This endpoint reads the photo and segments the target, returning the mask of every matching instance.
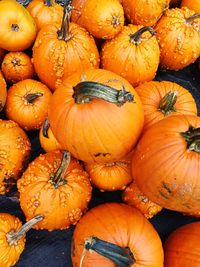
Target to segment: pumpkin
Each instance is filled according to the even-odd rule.
[[[162,210],[162,207],[153,202],[146,197],[140,190],[136,184],[134,180],[129,186],[128,185],[124,191],[123,190],[122,196],[123,202],[138,209],[147,219],[153,218],[152,217]]]
[[[0,246],[0,266],[3,267],[7,267],[14,266],[19,259],[22,252],[23,252],[25,245],[25,240],[26,242],[25,236],[26,234],[32,227],[34,225],[43,219],[43,216],[39,215],[35,217],[31,220],[26,223],[22,226],[22,223],[17,216],[11,215],[7,213],[0,213],[0,237],[1,241]]]
[[[1,20],[0,35],[0,47],[6,50],[11,51],[21,51],[26,49],[30,47],[33,43],[35,39],[36,35],[36,26],[34,21],[32,17],[25,7],[24,7],[16,1],[12,1],[2,0],[0,3],[0,16]]]
[[[122,0],[122,4],[124,9],[125,14],[130,22],[133,24],[138,25],[150,26],[154,26],[160,18],[164,12],[169,6],[169,0],[133,0],[135,1],[129,0]]]
[[[158,121],[163,119],[168,116],[180,114],[197,115],[197,108],[196,103],[192,95],[188,90],[177,84],[173,82],[167,81],[150,81],[152,82],[147,82],[137,87],[136,90],[139,95],[143,105],[144,111],[144,129],[150,128],[149,127]]]
[[[88,211],[78,223],[73,234],[71,254],[73,266],[88,267],[109,267],[118,266],[122,267],[135,266],[141,267],[145,266],[154,267],[163,267],[163,251],[161,241],[156,231],[147,219],[137,210],[127,205],[119,203],[104,203]]]
[[[136,143],[142,131],[144,118],[142,104],[137,94],[129,82],[118,75],[109,71],[100,69],[94,70],[86,70],[82,73],[76,73],[64,80],[61,86],[54,92],[49,104],[48,113],[48,117],[53,134],[63,148],[71,152],[73,156],[81,160],[89,163],[94,162],[111,162],[119,160],[130,152]]]
[[[132,166],[132,174],[140,190],[152,201],[165,208],[182,212],[195,212],[199,210],[200,183],[198,170],[200,167],[199,133],[200,129],[200,117],[193,115],[177,115],[175,116],[170,116],[154,124],[146,131],[145,131],[133,153]]]
[[[195,267],[199,267],[200,265],[200,261],[199,257],[200,251],[199,243],[200,233],[200,222],[193,222],[180,227],[171,233],[164,244],[165,259],[164,263],[165,262],[164,266],[167,267],[186,267],[190,266]]]
[[[17,185],[20,195],[20,205],[28,221],[29,220],[36,215],[40,214],[44,216],[44,220],[38,223],[35,227],[37,229],[46,229],[50,231],[57,229],[68,229],[73,224],[74,226],[86,210],[91,197],[91,191],[92,189],[87,174],[76,159],[70,159],[70,153],[65,151],[62,153],[58,150],[56,151],[49,152],[42,154],[30,163],[28,167],[18,181]]]
[[[0,69],[0,111],[2,110],[5,104],[7,95],[7,86],[5,80],[1,71]]]
[[[189,0],[182,0],[181,3],[181,7],[185,7],[184,6],[196,12],[196,13],[200,13],[200,4],[199,0],[191,0],[193,1]]]
[[[157,69],[158,69],[160,52],[159,51],[159,46],[155,36],[155,31],[150,27],[145,27],[133,25],[129,24],[128,26],[124,26],[123,30],[114,38],[105,42],[101,51],[101,58],[102,68],[112,71],[120,75],[129,81],[133,86],[137,86],[137,85],[146,81],[151,81],[155,77]]]
[[[199,29],[200,25],[200,21],[198,19],[200,16],[200,14],[195,14],[195,12],[185,8],[180,9],[178,8],[167,10],[157,24],[155,29],[157,33],[156,36],[158,40],[160,47],[160,64],[162,68],[167,69],[178,71],[189,65],[195,61],[200,55],[200,33]]]
[[[33,65],[31,59],[26,53],[22,52],[10,52],[5,55],[5,56],[2,63],[2,71],[6,80],[9,82],[15,83],[22,80],[26,79],[30,79],[34,77],[35,73]]]
[[[45,119],[45,120],[40,130],[39,135],[39,139],[41,147],[47,152],[54,150],[58,150],[62,148],[54,136],[52,132],[49,124],[48,119]]]
[[[44,25],[49,24],[55,24],[53,23],[61,24],[63,15],[63,7],[55,2],[54,0],[33,0],[28,4],[27,9],[33,18],[34,18],[37,28],[38,32]]]
[[[23,171],[26,167],[30,156],[31,144],[27,135],[15,122],[6,120],[0,120],[0,195],[6,193],[10,190],[17,180],[21,175]]]
[[[33,61],[36,72],[42,82],[43,82],[53,91],[60,85],[63,79],[80,70],[98,68],[99,64],[99,54],[93,37],[89,35],[87,31],[76,24],[69,22],[71,10],[65,9],[61,30],[59,25],[48,25],[44,26],[38,34],[36,41],[33,48]]]
[[[94,37],[102,39],[111,39],[115,36],[121,31],[124,24],[124,12],[122,6],[118,0],[84,0],[80,4],[80,0],[71,1],[74,8],[74,13],[78,14],[72,17],[72,21],[87,29]]]
[[[35,80],[30,79],[26,79],[15,84],[8,90],[7,99],[5,107],[5,111],[7,118],[8,118],[16,122],[23,128],[26,130],[35,130],[40,129],[47,115],[48,109],[47,111],[49,101],[52,94],[48,87],[40,82]]]
[[[1,48],[0,49],[0,64],[1,64],[5,54],[5,50]]]

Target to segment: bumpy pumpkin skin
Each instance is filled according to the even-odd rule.
[[[182,114],[189,115],[197,115],[197,108],[196,103],[192,95],[188,90],[177,84],[173,82],[167,81],[160,81],[162,82],[154,81],[150,81],[152,82],[147,82],[135,88],[140,97],[143,105],[144,111],[144,130],[148,129],[151,126],[155,123],[163,119],[168,116],[178,115]],[[161,108],[160,104],[162,100],[170,92],[177,94],[177,99],[174,105],[170,108],[165,110]],[[167,108],[167,103],[165,99],[166,106]]]
[[[70,163],[65,176],[65,183],[60,185],[56,188],[50,181],[50,177],[58,168],[61,162],[62,153],[57,150],[41,155],[31,162],[19,181],[18,181],[17,185],[20,195],[20,205],[28,221],[36,215],[40,214],[44,215],[44,220],[38,223],[34,228],[39,229],[46,229],[50,231],[57,229],[68,229],[72,224],[76,224],[86,210],[91,197],[91,191],[92,189],[88,178],[88,174],[84,171],[76,159],[71,159]]]
[[[7,85],[4,78],[2,73],[0,69],[0,111],[2,110],[5,104],[7,95]]]
[[[189,21],[190,17],[196,13],[184,7],[183,9],[176,8],[167,10],[157,24],[155,28],[157,33],[156,35],[160,46],[160,64],[162,68],[167,69],[173,70],[177,71],[189,65],[195,61],[199,57],[200,53],[200,32],[199,30],[200,26],[199,19],[193,19]]]
[[[190,9],[191,10],[195,11],[195,13],[200,13],[200,4],[199,0],[191,0],[193,1],[189,0],[182,0],[181,3],[181,7],[185,7],[184,6]]]
[[[165,260],[165,267],[186,267],[190,266],[195,267],[199,267],[200,265],[200,257],[199,259],[200,251],[199,243],[200,235],[200,222],[194,222],[180,227],[170,234],[169,236],[164,244]]]
[[[121,32],[114,38],[104,43],[101,52],[101,58],[102,68],[112,71],[127,79],[134,87],[146,81],[151,81],[155,76],[158,68],[159,62],[159,58],[160,54],[159,47],[156,37],[146,32],[142,34],[138,41],[134,41],[130,36],[137,32],[142,26],[131,25],[124,26]]]
[[[200,118],[196,116],[182,115],[178,115],[168,117],[156,123],[146,131],[145,131],[133,153],[132,166],[132,174],[140,190],[152,201],[165,208],[182,212],[195,212],[199,210],[199,205],[200,183],[199,179],[200,157],[199,153],[188,148],[187,142],[181,133],[187,132],[192,125],[195,128],[200,127]]]
[[[163,251],[160,239],[157,233],[145,217],[136,209],[124,204],[114,203],[106,203],[89,210],[79,222],[76,227],[73,235],[72,248],[72,252],[71,254],[73,266],[80,266],[80,260],[83,250],[83,246],[86,239],[92,236],[95,236],[105,241],[113,243],[122,247],[129,247],[133,254],[136,260],[135,266],[142,267],[146,266],[159,267],[163,267]],[[96,253],[86,252],[84,259],[82,263],[82,267],[111,267],[115,266],[112,261]]]

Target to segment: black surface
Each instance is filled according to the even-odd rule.
[[[14,266],[19,267],[71,267],[70,250],[70,244],[74,227],[69,228],[71,229],[60,231],[54,231],[50,232],[46,231],[42,231],[30,230],[27,236],[26,247],[20,258],[19,262]],[[196,64],[194,64],[189,67],[181,71],[177,72],[168,71],[168,72],[159,71],[156,80],[167,80],[176,82],[186,88],[191,92],[195,99],[198,107],[198,111],[200,111],[200,76]],[[167,236],[175,229],[180,226],[199,219],[194,218],[180,214],[180,213],[167,210],[162,210],[160,213],[150,220],[159,234],[163,242]],[[6,196],[0,196],[0,212],[7,212],[17,216],[24,222],[26,221],[17,201],[13,196],[15,192],[15,188]],[[109,192],[102,193],[94,188],[92,200],[90,203],[89,208],[105,202],[111,202],[115,201],[120,202],[121,200],[120,192],[109,193]],[[42,153],[38,138],[38,132],[29,133],[31,140],[33,153],[32,154],[32,159]]]

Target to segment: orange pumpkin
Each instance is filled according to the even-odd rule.
[[[65,9],[65,13],[63,19],[61,30],[59,25],[47,25],[42,28],[38,35],[35,43],[33,49],[33,62],[37,73],[41,81],[45,83],[50,89],[54,91],[62,82],[63,79],[80,70],[98,68],[99,64],[99,54],[94,40],[92,36],[88,34],[86,30],[77,25],[73,23],[69,23],[70,12]]]
[[[127,26],[124,26],[123,30],[114,38],[105,42],[101,51],[101,56],[102,68],[112,71],[120,75],[129,81],[133,86],[137,86],[137,85],[146,81],[151,81],[155,77],[157,69],[158,69],[160,52],[159,51],[159,46],[155,36],[155,31],[150,27],[135,26],[131,24]]]
[[[25,245],[26,240],[25,237],[26,233],[37,223],[43,219],[43,216],[39,215],[35,217],[31,220],[26,223],[22,226],[22,224],[20,220],[16,217],[7,213],[0,213],[0,236],[1,240],[0,247],[0,266],[3,267],[7,267],[14,266],[19,259],[22,252],[23,252]]]
[[[31,59],[26,53],[22,52],[9,52],[11,53],[7,53],[3,60],[2,65],[2,71],[6,80],[9,82],[15,83],[22,80],[26,79],[30,79],[34,77],[35,73],[33,65]]]
[[[97,206],[86,213],[77,225],[73,234],[72,246],[71,251],[71,255],[73,266],[88,267],[95,267],[132,266],[136,266],[141,267],[145,266],[154,267],[163,267],[163,252],[161,240],[153,227],[147,219],[137,210],[127,205],[119,203],[107,203]]]
[[[7,95],[7,86],[5,80],[1,71],[0,69],[0,111],[2,110],[5,104]]]
[[[64,151],[63,153],[57,150],[41,155],[31,162],[21,177],[18,181],[17,185],[20,195],[20,205],[27,219],[28,220],[38,214],[44,215],[44,220],[38,223],[35,228],[38,229],[46,229],[50,231],[57,229],[68,229],[73,224],[74,226],[86,210],[91,197],[91,191],[92,189],[86,172],[82,168],[76,159],[70,159],[70,154]]]
[[[184,6],[194,11],[196,12],[194,13],[200,13],[200,4],[199,0],[191,0],[193,1],[189,0],[182,0],[181,3],[181,7],[185,7]]]
[[[30,156],[31,144],[27,135],[15,122],[6,120],[0,120],[0,195],[6,193],[10,190],[17,180],[21,175],[23,171],[26,167]]]
[[[170,115],[184,114],[191,115],[197,115],[197,108],[196,103],[193,97],[189,91],[181,86],[173,82],[167,81],[162,81],[160,82],[156,81],[153,81],[142,84],[135,89],[139,95],[143,105],[145,117],[144,115],[144,129],[148,128],[153,124],[160,120],[161,120]]]
[[[176,71],[182,69],[187,66],[194,62],[200,55],[200,33],[199,29],[200,25],[200,19],[199,21],[200,14],[195,14],[195,12],[185,8],[180,9],[178,8],[167,10],[157,24],[155,29],[156,29],[158,41],[160,46],[160,64],[162,68]]]
[[[174,116],[170,116],[156,123],[146,131],[145,131],[133,153],[132,166],[132,174],[140,190],[152,201],[165,208],[182,212],[195,212],[199,210],[199,205],[200,183],[199,177],[200,161],[199,137],[200,125],[200,117],[189,115],[178,115]]]
[[[0,65],[2,62],[5,54],[5,50],[1,48],[0,49]]]
[[[21,51],[26,49],[30,47],[33,43],[35,39],[36,35],[36,26],[34,21],[32,17],[25,7],[24,7],[16,1],[12,1],[2,0],[0,3],[0,16],[1,20],[0,35],[0,47],[6,50],[11,51]]]
[[[63,148],[71,152],[73,156],[86,162],[110,162],[119,160],[131,151],[136,143],[141,133],[143,126],[143,109],[140,99],[130,83],[118,75],[109,71],[100,69],[94,70],[87,70],[82,73],[77,73],[64,80],[62,84],[54,93],[49,104],[48,117],[52,131],[54,135]]]
[[[137,25],[152,26],[156,24],[156,23],[160,18],[164,12],[169,6],[169,4],[170,0],[148,0],[150,1],[142,0],[122,0],[122,4],[124,9],[125,14],[130,22],[133,24]]]

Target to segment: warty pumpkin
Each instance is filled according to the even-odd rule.
[[[124,204],[118,203],[105,203],[90,210],[83,216],[77,225],[73,234],[71,253],[73,266],[88,267],[114,267],[112,266],[129,267],[134,266],[142,267],[146,266],[151,267],[163,267],[163,252],[161,240],[153,227],[147,219],[136,209]]]
[[[48,118],[54,135],[63,148],[71,152],[73,156],[85,162],[111,162],[119,160],[130,152],[135,145],[142,131],[144,118],[142,105],[140,99],[130,83],[115,73],[101,69],[87,70],[75,74],[65,79],[60,87],[54,92],[49,104],[48,113]]]
[[[5,104],[7,95],[7,85],[4,78],[2,73],[0,69],[0,111],[2,110]]]
[[[190,9],[191,10],[195,11],[195,13],[200,13],[200,4],[199,0],[191,0],[193,1],[189,0],[182,0],[181,3],[181,7],[185,7],[184,6]]]

